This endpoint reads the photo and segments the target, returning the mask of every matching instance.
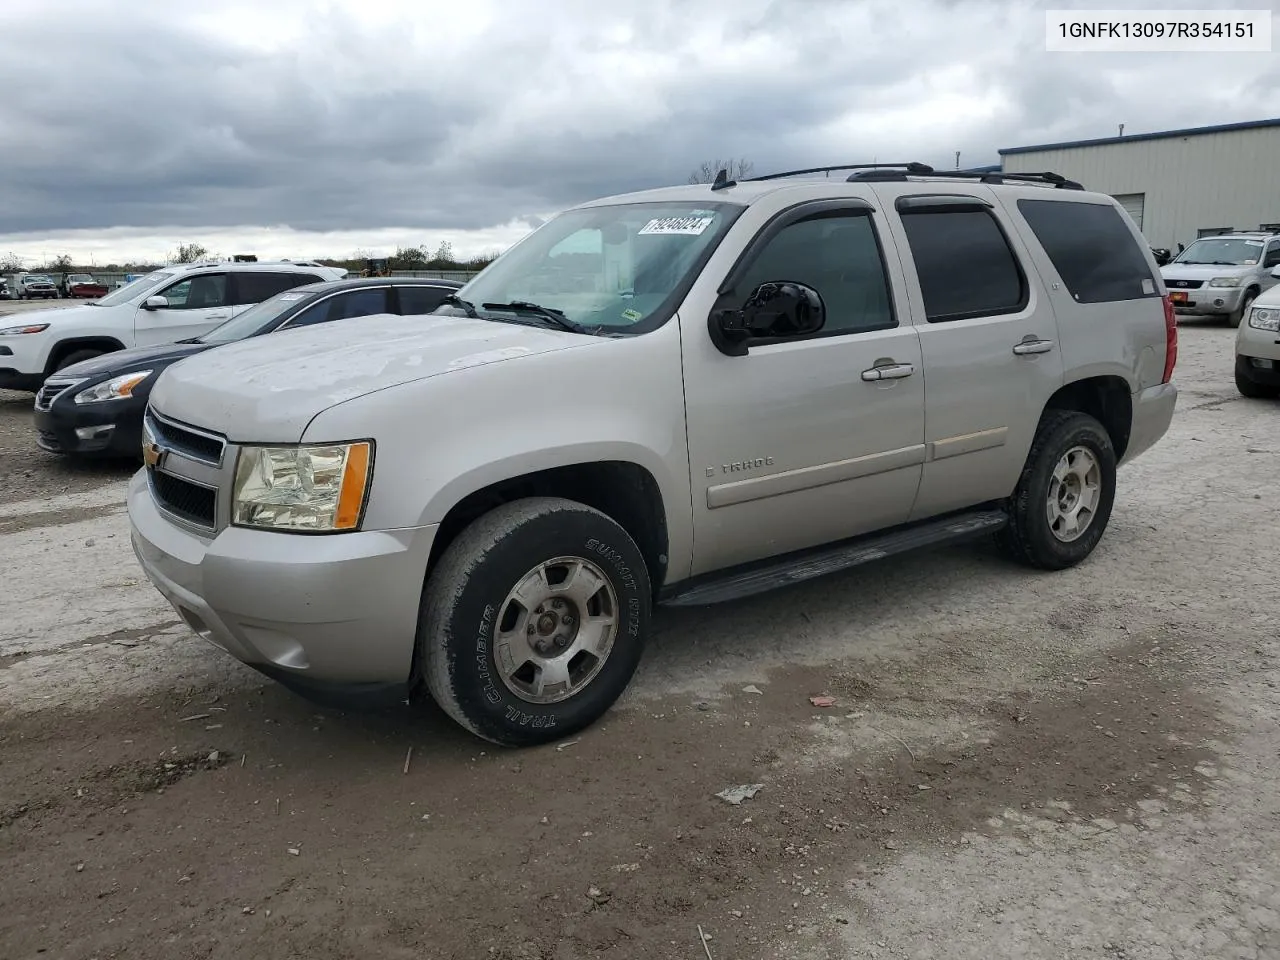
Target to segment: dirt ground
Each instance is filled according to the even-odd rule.
[[[523,752],[498,750],[471,738],[433,710],[359,714],[322,710],[277,688],[190,635],[139,573],[129,548],[122,499],[127,468],[74,469],[29,451],[28,399],[0,398],[0,898],[0,958],[496,958],[500,960],[854,958],[1189,960],[1280,957],[1280,800],[1274,769],[1280,745],[1280,635],[1273,557],[1280,516],[1274,505],[1280,406],[1240,399],[1231,380],[1232,330],[1183,326],[1179,411],[1169,437],[1123,472],[1111,527],[1091,561],[1064,574],[1028,574],[980,544],[903,557],[727,607],[659,612],[656,638],[627,697],[602,723],[571,741]],[[760,788],[736,806],[715,795],[738,784]]]

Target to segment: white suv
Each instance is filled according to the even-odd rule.
[[[67,366],[108,352],[138,346],[162,345],[200,336],[251,306],[288,289],[310,283],[341,279],[348,271],[309,263],[284,262],[270,263],[203,262],[168,266],[139,278],[95,302],[76,307],[32,312],[0,319],[0,388],[37,391],[48,375]]]

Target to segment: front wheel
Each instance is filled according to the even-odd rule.
[[[1049,410],[1042,419],[1015,492],[1009,501],[1009,524],[997,534],[997,541],[1006,553],[1023,563],[1039,569],[1058,570],[1077,565],[1095,549],[1109,521],[1115,494],[1117,458],[1108,432],[1094,417],[1075,411]]]
[[[600,512],[574,501],[540,497],[517,500],[499,507],[472,523],[446,550],[427,582],[418,636],[418,662],[428,691],[441,708],[461,725],[483,739],[506,746],[532,746],[566,737],[590,725],[607,711],[627,687],[637,667],[649,629],[651,598],[649,576],[639,548],[621,526]]]
[[[1257,295],[1252,292],[1248,292],[1244,297],[1238,310],[1232,313],[1227,316],[1228,323],[1231,328],[1238,328],[1243,319],[1246,317]]]

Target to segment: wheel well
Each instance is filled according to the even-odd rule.
[[[610,461],[553,468],[503,480],[468,495],[452,507],[444,517],[434,540],[428,564],[428,577],[448,545],[472,522],[503,503],[530,496],[555,496],[581,503],[601,511],[623,527],[636,543],[646,563],[655,595],[664,580],[668,562],[668,542],[665,512],[657,482],[647,470],[633,463]]]
[[[1132,396],[1125,380],[1117,376],[1101,376],[1083,379],[1064,385],[1048,401],[1045,409],[1072,410],[1088,414],[1098,420],[1108,432],[1116,452],[1117,461],[1123,458],[1130,436],[1132,421]]]
[[[124,349],[124,345],[115,339],[106,337],[89,337],[65,340],[57,343],[51,351],[46,366],[45,375],[53,373],[61,359],[74,352],[85,349],[96,349],[106,353]]]

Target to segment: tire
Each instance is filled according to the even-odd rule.
[[[1114,502],[1117,459],[1109,434],[1095,418],[1081,412],[1050,409],[1043,415],[1016,489],[1008,502],[1009,524],[995,535],[999,546],[1018,562],[1042,570],[1062,570],[1080,563],[1093,551],[1107,527]],[[1072,540],[1064,538],[1070,534],[1070,523],[1050,524],[1051,502],[1072,507],[1079,523],[1082,511],[1073,508],[1089,497],[1084,490],[1093,489],[1093,508]],[[1094,483],[1077,487],[1076,499],[1072,500],[1072,480],[1062,483],[1055,481],[1055,473],[1070,453],[1073,471],[1084,469],[1086,482],[1091,476]]]
[[[1249,311],[1258,294],[1253,291],[1249,291],[1245,295],[1238,310],[1227,315],[1227,322],[1230,328],[1238,328],[1243,319]]]
[[[1235,367],[1235,383],[1240,394],[1245,398],[1266,400],[1280,398],[1280,387],[1259,383],[1252,379],[1245,370],[1242,362],[1238,357]]]
[[[641,552],[625,530],[606,515],[577,502],[538,496],[505,504],[476,520],[450,544],[426,583],[418,634],[417,662],[432,698],[449,716],[478,737],[506,747],[530,746],[559,740],[591,725],[611,707],[628,685],[639,662],[649,630],[651,610],[650,580]],[[584,637],[577,632],[584,608],[606,618],[612,608],[612,628],[604,625],[595,647],[603,657],[575,649]],[[528,585],[529,607],[514,599],[514,591],[540,569],[545,570],[542,588]],[[570,584],[580,577],[586,586],[576,599],[545,584]],[[568,686],[538,690],[552,672],[561,674]],[[543,647],[543,658],[528,639],[530,632]],[[535,621],[527,611],[547,610]]]
[[[106,351],[95,349],[83,349],[73,351],[60,359],[54,367],[54,372],[61,370],[73,364],[77,363],[100,356]]]

